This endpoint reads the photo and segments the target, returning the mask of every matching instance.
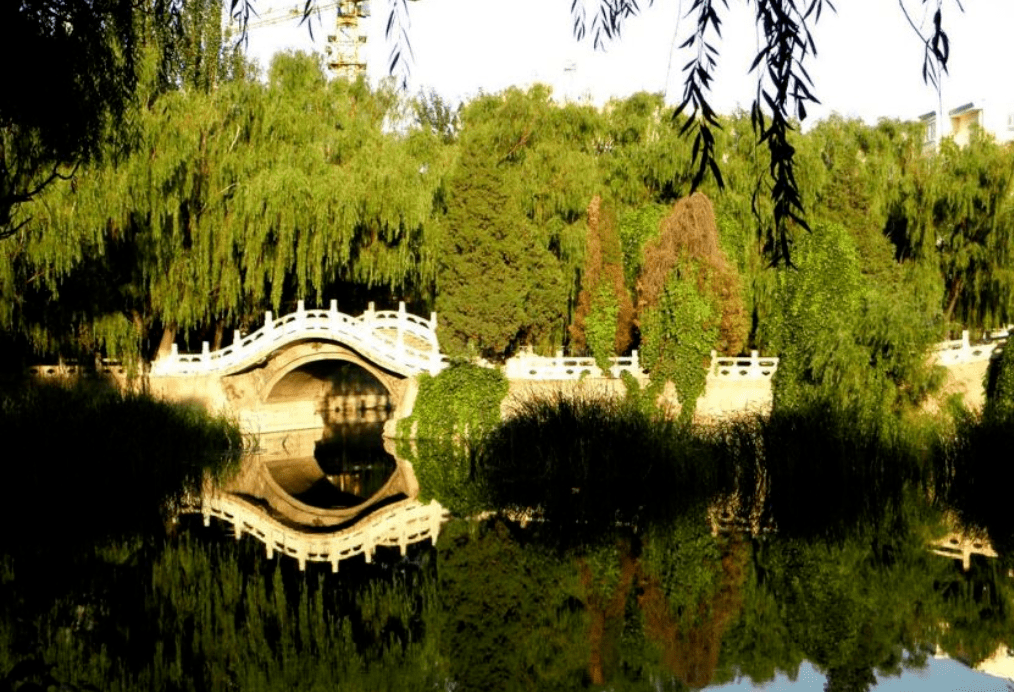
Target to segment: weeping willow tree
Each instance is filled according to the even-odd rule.
[[[59,349],[61,338],[87,346],[104,346],[110,354],[138,348],[154,325],[199,331],[224,322],[246,327],[254,313],[304,296],[319,300],[341,281],[405,292],[433,277],[434,266],[422,243],[422,227],[430,213],[438,177],[427,173],[427,164],[440,162],[430,143],[384,133],[385,123],[399,103],[395,92],[370,90],[364,83],[326,82],[317,60],[301,55],[283,55],[274,61],[268,85],[236,80],[208,93],[188,89],[165,94],[138,112],[141,138],[128,157],[83,171],[72,185],[47,191],[32,222],[15,242],[2,247],[3,326],[27,331],[38,349]]]
[[[951,139],[942,142],[932,187],[932,229],[940,263],[940,269],[946,288],[945,317],[969,326],[996,327],[1014,319],[1014,204],[1010,200],[1014,184],[1014,152],[1009,145],[999,146],[987,135],[978,130],[966,147],[958,147]]]

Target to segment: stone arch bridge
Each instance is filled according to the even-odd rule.
[[[148,378],[152,393],[173,400],[198,402],[212,410],[231,412],[238,417],[244,432],[260,433],[320,427],[354,409],[360,416],[366,411],[384,409],[396,417],[413,404],[408,379],[425,372],[435,374],[445,367],[447,359],[441,354],[437,340],[435,313],[427,319],[408,313],[403,302],[396,311],[376,311],[373,303],[359,317],[341,313],[334,300],[326,310],[307,310],[300,300],[296,311],[277,319],[267,311],[263,327],[246,336],[237,332],[231,345],[212,352],[205,341],[201,353],[181,354],[174,343],[171,354],[154,362]],[[349,363],[373,377],[354,377],[351,384],[337,391],[328,383],[328,372]]]
[[[148,380],[153,393],[169,399],[200,402],[212,410],[232,412],[239,419],[243,432],[262,433],[323,427],[355,409],[360,419],[369,411],[379,412],[376,418],[401,418],[411,413],[416,391],[416,377],[422,373],[436,374],[448,365],[437,340],[435,312],[428,319],[407,313],[403,302],[395,311],[376,311],[372,302],[361,316],[340,313],[334,300],[326,310],[306,310],[301,300],[295,312],[276,319],[268,311],[263,327],[248,335],[236,334],[230,346],[211,352],[205,342],[201,353],[180,354],[174,344],[171,354],[153,363]],[[629,372],[644,383],[648,380],[635,351],[630,357],[613,358],[609,374],[602,371],[593,358],[545,357],[523,352],[504,363],[504,372],[511,384],[511,392],[500,408],[506,415],[528,398],[571,392],[593,393],[610,396],[622,393],[621,372]],[[724,357],[712,352],[705,392],[696,403],[697,416],[708,418],[769,410],[771,402],[771,380],[778,367],[778,358],[761,356],[755,351],[748,356]],[[946,391],[960,393],[973,409],[982,406],[982,378],[991,357],[1002,347],[1014,327],[985,336],[983,342],[972,344],[966,331],[961,339],[937,344],[930,358],[947,369]],[[366,384],[342,392],[327,389],[327,369],[350,363]],[[673,391],[662,404],[679,406]]]

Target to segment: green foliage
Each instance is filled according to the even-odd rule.
[[[673,272],[656,304],[641,314],[641,361],[652,374],[653,390],[657,392],[668,380],[674,383],[681,407],[680,415],[683,420],[691,420],[699,396],[704,392],[709,357],[718,337],[718,322],[712,304],[698,292],[695,280]]]
[[[221,475],[233,468],[242,444],[234,421],[210,415],[200,407],[160,402],[143,395],[125,394],[97,385],[67,389],[55,386],[31,386],[0,394],[0,434],[15,448],[31,454],[38,462],[9,464],[7,470],[10,487],[18,488],[0,508],[0,518],[10,526],[22,525],[22,530],[6,533],[0,550],[32,551],[48,542],[51,526],[60,526],[61,544],[71,550],[107,539],[146,534],[173,513],[183,493],[199,491],[206,470]],[[41,502],[48,520],[45,527],[24,518],[38,515]],[[91,463],[82,463],[81,449],[87,449]]]
[[[449,184],[447,216],[441,223],[438,256],[436,309],[440,315],[441,343],[450,353],[502,358],[524,343],[536,343],[552,336],[554,329],[561,329],[566,287],[558,260],[539,242],[536,230],[523,212],[507,178],[473,138],[463,143],[463,152]]]
[[[687,630],[702,617],[707,617],[708,613],[700,611],[699,606],[708,602],[721,585],[721,550],[704,517],[687,514],[677,517],[672,523],[652,525],[644,538],[641,558],[644,571],[659,582],[670,611]]]
[[[53,678],[74,687],[120,690],[170,689],[217,690],[232,686],[242,689],[331,689],[337,680],[345,687],[362,690],[423,690],[442,685],[446,676],[439,659],[433,575],[417,570],[352,570],[353,578],[297,572],[291,563],[264,563],[261,546],[232,542],[209,542],[185,535],[151,550],[137,552],[130,562],[116,566],[98,559],[74,563],[79,573],[69,594],[37,604],[21,602],[0,610],[4,632],[10,627],[20,636],[20,647],[45,663]],[[16,576],[21,595],[34,596],[28,568]]]
[[[935,178],[929,182],[932,223],[942,275],[946,286],[945,317],[953,318],[970,327],[996,327],[1009,322],[1014,314],[1014,205],[1011,201],[1011,192],[1014,181],[1014,152],[1009,145],[1002,146],[980,131],[976,131],[967,146],[959,147],[951,140],[943,140],[936,164]]]
[[[617,326],[617,320],[620,310],[616,297],[611,287],[605,282],[601,282],[593,295],[590,305],[590,310],[584,321],[584,338],[588,348],[596,360],[597,365],[604,373],[608,373],[611,364],[609,359],[615,354],[615,349]]]
[[[768,320],[767,329],[771,331],[767,340],[777,349],[806,348],[804,342],[812,341],[823,332],[829,332],[834,339],[859,312],[862,287],[858,257],[854,244],[841,225],[821,226],[801,238],[794,253],[797,270],[780,272],[777,301],[782,307],[780,314],[774,315]]]
[[[986,397],[986,403],[983,413],[983,418],[1000,422],[1014,420],[1014,348],[1010,344],[1010,338],[999,354],[992,359],[987,370],[984,386]]]
[[[433,377],[423,373],[420,377],[419,390],[412,415],[399,422],[400,453],[411,461],[420,486],[420,496],[425,501],[435,497],[449,511],[460,516],[468,516],[486,508],[474,475],[472,448],[477,441],[500,422],[500,405],[508,391],[508,383],[501,371],[468,364],[455,364]],[[419,440],[417,445],[406,444],[412,433]]]
[[[482,367],[465,363],[456,363],[445,369],[435,376],[421,374],[419,381],[419,390],[412,415],[399,423],[399,433],[404,437],[408,437],[415,425],[415,438],[430,440],[475,440],[493,429],[500,422],[500,405],[508,391],[508,381],[499,369]]]
[[[905,402],[916,403],[935,383],[922,357],[933,338],[934,328],[908,291],[888,297],[877,291],[861,274],[861,266],[853,240],[840,225],[818,226],[799,242],[794,258],[799,269],[779,273],[775,296],[779,309],[762,325],[767,340],[781,357],[774,385],[775,406],[786,408],[828,402],[848,416],[874,425]]]
[[[644,247],[648,240],[658,235],[660,224],[668,210],[666,206],[659,204],[647,204],[629,209],[620,215],[618,221],[618,231],[621,244],[625,283],[630,291],[634,290],[637,278],[641,272]]]
[[[541,515],[557,540],[565,544],[586,542],[610,535],[618,524],[645,527],[653,523],[663,523],[682,512],[698,510],[717,493],[732,490],[733,475],[720,458],[709,459],[705,438],[674,422],[646,412],[633,401],[562,397],[532,402],[485,437],[476,449],[475,478],[494,509],[523,512],[534,511]]]
[[[985,384],[987,399],[981,416],[964,410],[957,418],[953,434],[938,440],[934,450],[934,490],[941,501],[954,510],[963,524],[986,532],[1001,554],[1009,555],[1014,548],[1014,521],[1008,511],[1004,490],[1014,479],[1014,466],[1009,461],[1007,452],[1014,443],[1014,402],[1012,383],[1012,349],[1008,344],[987,370]]]
[[[396,290],[433,282],[434,264],[421,245],[422,225],[431,213],[438,176],[419,174],[433,150],[417,139],[392,137],[384,132],[385,121],[398,101],[393,91],[371,91],[364,83],[326,82],[318,62],[306,56],[284,55],[275,60],[269,84],[233,81],[205,94],[197,90],[165,94],[136,113],[139,142],[129,154],[83,170],[72,185],[50,187],[18,240],[0,247],[0,324],[29,334],[38,348],[71,350],[83,340],[143,343],[152,327],[206,330],[224,322],[246,328],[266,307],[278,311],[283,302],[311,294],[319,298],[342,283]]]
[[[497,519],[470,529],[464,522],[450,524],[441,538],[439,550],[439,597],[444,616],[441,638],[441,652],[449,663],[451,677],[462,690],[578,689],[581,685],[588,660],[586,618],[576,598],[580,588],[570,561],[510,533],[509,528]]]

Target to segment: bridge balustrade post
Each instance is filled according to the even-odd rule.
[[[442,508],[435,501],[431,501],[429,506],[430,512],[429,520],[430,528],[430,535],[431,545],[435,547],[441,524],[442,514]]]
[[[404,360],[405,347],[404,340],[404,333],[407,323],[406,307],[404,301],[399,301],[396,337],[397,354]]]
[[[710,358],[709,373],[713,375],[718,375],[717,358],[717,350],[712,349],[710,353]]]
[[[205,368],[209,369],[211,368],[210,355],[210,349],[209,342],[205,341],[202,341],[202,362]]]
[[[330,331],[334,332],[339,330],[338,329],[340,322],[337,300],[335,299],[331,299],[329,304],[328,317],[330,324]]]
[[[265,312],[265,318],[264,329],[267,334],[271,334],[273,330],[274,326],[273,314],[270,310]]]
[[[367,319],[367,321],[372,323],[374,317],[375,309],[375,305],[374,301],[370,301],[364,315]]]
[[[756,378],[761,375],[759,363],[759,350],[751,350],[751,362],[749,370],[750,374],[752,378]]]
[[[170,358],[174,361],[178,360],[179,355],[178,346],[176,343],[171,343]]]

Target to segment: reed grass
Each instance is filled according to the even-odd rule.
[[[206,471],[220,475],[228,472],[236,463],[242,442],[235,422],[208,414],[201,407],[160,402],[141,394],[124,394],[110,388],[90,386],[66,387],[47,385],[31,386],[0,394],[0,434],[8,446],[3,467],[5,498],[0,505],[0,516],[7,527],[18,526],[17,530],[5,530],[0,549],[57,547],[107,537],[120,537],[157,528],[183,493],[199,490]]]
[[[927,506],[934,497],[931,487],[943,429],[889,419],[878,423],[835,406],[811,403],[804,407],[778,410],[766,417],[747,417],[712,425],[686,424],[655,415],[628,401],[561,398],[537,400],[480,440],[475,449],[472,482],[490,508],[515,512],[532,512],[561,527],[560,531],[595,532],[624,524],[644,528],[711,506],[732,506],[741,525],[776,528],[784,536],[840,541],[857,531],[875,530],[906,520],[905,497],[920,497]]]
[[[492,507],[522,511],[533,510],[547,520],[594,531],[618,524],[640,525],[649,522],[664,522],[692,508],[701,508],[712,496],[733,490],[731,469],[709,455],[710,441],[686,424],[647,413],[631,401],[560,397],[531,401],[515,416],[484,437],[476,448],[475,480]]]

